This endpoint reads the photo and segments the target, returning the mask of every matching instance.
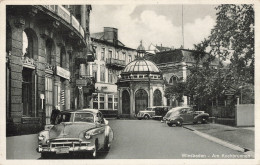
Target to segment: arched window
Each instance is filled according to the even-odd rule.
[[[38,51],[37,44],[37,38],[35,32],[31,29],[25,29],[23,32],[23,45],[22,52],[24,57],[33,58],[34,58],[34,56],[38,54],[37,51]]]
[[[46,42],[46,63],[51,64],[51,59],[53,47],[53,43],[51,39],[47,39]]]
[[[178,79],[178,77],[174,75],[170,78],[169,83],[171,85],[173,85],[177,83]]]
[[[156,106],[161,106],[162,104],[162,95],[160,90],[158,89],[157,88],[154,92],[153,97],[153,105]]]

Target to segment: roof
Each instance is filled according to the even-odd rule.
[[[96,109],[81,109],[79,110],[65,110],[60,112],[63,113],[70,113],[83,112],[88,112],[97,113],[100,111]]]
[[[160,52],[165,51],[171,50],[172,49],[168,47],[158,46],[157,45],[155,46]]]
[[[113,42],[112,40],[104,40],[104,32],[97,32],[99,33],[94,33],[90,34],[90,36],[93,40],[94,39],[106,42],[110,43],[114,43]],[[117,40],[117,45],[122,46],[126,46],[119,40]]]
[[[161,52],[155,53],[157,54],[150,59],[155,62],[157,64],[168,63],[177,62],[181,62],[194,63],[196,62],[195,58],[198,54],[199,53],[193,50],[181,49],[174,49],[176,50],[172,50]],[[201,62],[203,62],[207,60],[209,56],[209,54],[206,54],[206,55],[202,60]],[[218,65],[218,63],[217,59],[214,59],[211,63],[214,65]]]
[[[143,59],[140,59],[133,61],[126,66],[122,72],[123,73],[131,73],[144,72],[161,73],[161,72],[157,66],[156,65],[156,64],[151,61]]]

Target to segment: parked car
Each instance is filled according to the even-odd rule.
[[[155,119],[162,120],[163,118],[166,114],[171,108],[172,107],[166,106],[156,106],[155,111],[155,115],[152,117]]]
[[[163,119],[166,123],[169,126],[173,126],[173,124],[176,124],[176,126],[182,126],[183,123],[193,123],[195,124],[199,122],[202,123],[207,123],[207,122],[209,118],[209,114],[204,112],[205,111],[194,111],[194,109],[190,107],[176,107],[167,112]]]
[[[157,107],[148,107],[144,110],[139,111],[137,115],[136,114],[137,119],[141,120],[142,119],[148,120],[148,119],[152,118],[155,114],[155,108]]]
[[[97,155],[99,150],[103,149],[104,151],[108,152],[110,148],[113,137],[113,132],[106,119],[104,119],[102,114],[99,110],[93,109],[82,109],[84,110],[68,111],[61,111],[55,116],[52,115],[52,121],[53,125],[46,125],[44,130],[38,134],[38,146],[37,151],[41,154],[42,158],[47,158],[52,155],[57,154],[67,154],[75,152],[80,152],[89,153],[94,159]]]

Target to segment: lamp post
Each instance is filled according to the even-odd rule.
[[[240,92],[240,101],[241,99],[240,104],[242,104],[242,90],[243,86],[239,86]]]

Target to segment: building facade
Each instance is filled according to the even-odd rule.
[[[199,53],[193,50],[183,49],[175,49],[173,50],[169,50],[158,52],[153,56],[150,56],[150,60],[154,62],[159,68],[162,72],[165,81],[167,82],[166,85],[174,85],[176,82],[181,81],[186,81],[188,75],[190,74],[189,67],[193,67],[196,63],[195,59],[198,54]],[[177,103],[179,102],[175,99],[171,100],[167,100],[167,105],[175,107],[176,106],[184,105],[188,105],[192,104],[190,100],[187,96],[183,96],[183,102],[181,103]],[[206,54],[199,62],[197,65],[202,66],[205,61],[210,57]],[[211,67],[216,68],[218,67],[219,63],[218,59],[214,59],[211,63]]]
[[[6,107],[7,135],[13,135],[33,133],[38,132],[46,124],[48,124],[52,109],[56,106],[61,110],[75,109],[83,106],[83,93],[92,91],[89,88],[93,83],[92,79],[82,74],[87,68],[87,63],[93,59],[93,55],[89,51],[89,16],[91,9],[91,5],[76,5],[72,6],[64,5],[30,5],[26,6],[16,5],[14,6],[10,5],[6,7],[6,103]]]
[[[95,33],[91,34],[91,39],[95,54],[95,61],[89,63],[88,68],[89,73],[93,76],[96,81],[95,86],[95,92],[92,97],[90,103],[90,107],[101,110],[118,110],[118,101],[119,97],[117,93],[117,85],[115,84],[117,81],[123,68],[129,63],[135,59],[136,54],[136,50],[125,46],[123,43],[118,40],[118,29],[109,27],[104,27],[104,31],[99,33]]]
[[[165,86],[161,70],[156,66],[156,64],[151,61],[144,59],[145,51],[144,46],[143,48],[142,41],[140,45],[137,49],[138,54],[136,60],[135,60],[127,65],[122,72],[120,78],[117,83],[118,87],[119,103],[119,115],[122,117],[134,117],[140,110],[144,110],[148,107],[166,105],[166,99],[164,95]]]

